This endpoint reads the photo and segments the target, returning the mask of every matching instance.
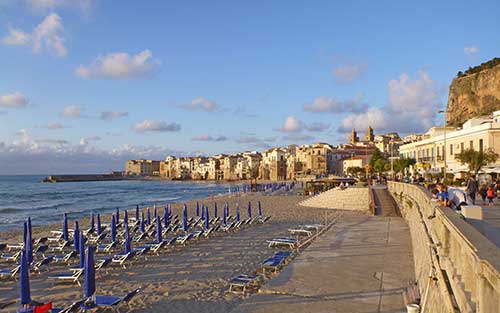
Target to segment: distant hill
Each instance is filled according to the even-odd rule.
[[[472,67],[464,72],[458,72],[457,76],[452,82],[450,86],[448,102],[447,108],[448,112],[448,124],[454,126],[459,126],[468,119],[478,116],[487,115],[497,110],[500,110],[500,58],[495,58],[478,66]]]

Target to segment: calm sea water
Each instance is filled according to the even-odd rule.
[[[165,181],[128,181],[96,182],[40,183],[44,176],[0,176],[0,231],[20,227],[22,221],[31,215],[34,225],[42,225],[56,222],[60,220],[60,215],[67,211],[70,218],[88,217],[92,209],[95,213],[110,212],[116,208],[131,208],[137,205],[143,206],[162,205],[173,202],[181,202],[198,198],[203,198],[213,195],[227,193],[230,184],[216,183],[171,182]]]

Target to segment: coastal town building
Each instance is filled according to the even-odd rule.
[[[343,160],[343,170],[345,175],[349,174],[349,169],[352,168],[360,168],[364,170],[365,170],[368,165],[370,161],[371,156],[353,156],[355,157],[348,158]]]
[[[496,111],[489,117],[479,117],[468,120],[463,124],[461,128],[449,127],[432,127],[422,136],[420,140],[405,144],[400,147],[400,153],[401,157],[410,158],[416,160],[417,166],[423,169],[438,171],[443,171],[446,157],[447,172],[457,174],[468,170],[466,165],[462,165],[455,156],[466,149],[473,149],[477,151],[483,151],[490,149],[500,154],[500,111]],[[500,161],[498,161],[490,166],[496,167],[500,166]]]
[[[160,161],[148,160],[129,160],[126,162],[125,175],[146,176],[156,176],[160,175]]]

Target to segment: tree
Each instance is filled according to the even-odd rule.
[[[461,164],[466,164],[468,167],[470,172],[477,174],[483,166],[496,162],[499,157],[499,155],[491,149],[484,151],[478,151],[471,149],[467,149],[462,152],[454,156]]]
[[[417,162],[413,159],[409,158],[402,158],[394,160],[394,162],[393,167],[395,172],[403,172],[405,168],[407,168],[411,165],[413,165]]]
[[[351,175],[358,175],[358,174],[363,172],[364,171],[363,168],[359,167],[355,166],[357,167],[351,167],[347,168],[347,173]]]

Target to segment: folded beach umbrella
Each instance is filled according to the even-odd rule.
[[[163,220],[165,227],[168,227],[168,204],[164,209]]]
[[[78,252],[79,250],[79,230],[78,221],[75,221],[74,233],[73,236],[74,246],[74,250]]]
[[[186,204],[184,204],[183,213],[183,229],[186,233],[188,229],[188,217],[187,208]]]
[[[92,210],[91,212],[90,227],[91,230],[94,230],[95,228],[95,223],[94,214]]]
[[[27,225],[28,229],[28,233],[32,234],[32,228],[31,217],[28,217]]]
[[[33,245],[31,228],[31,224],[30,219],[28,219],[27,230],[26,250],[27,263],[30,264],[33,262]]]
[[[156,219],[156,231],[157,243],[161,243],[162,241],[162,229],[161,220],[159,216],[157,216]]]
[[[258,213],[260,218],[262,215],[262,210],[261,203],[262,202],[258,201]]]
[[[155,220],[157,216],[157,211],[156,204],[154,204],[154,216]]]
[[[196,216],[199,217],[200,215],[200,211],[199,202],[196,202]]]
[[[67,213],[64,213],[63,222],[63,238],[66,242],[67,241],[69,240],[68,225]]]
[[[139,222],[139,205],[136,205],[135,216],[136,223],[138,220]]]
[[[205,229],[209,229],[209,214],[208,207],[206,208],[205,217],[204,223],[205,225]]]
[[[217,218],[218,217],[217,202],[215,202],[214,205],[214,217]]]
[[[124,224],[128,224],[128,214],[126,209],[124,212]]]
[[[80,232],[79,237],[79,244],[80,268],[84,268],[85,258],[85,246],[84,241],[83,232]]]
[[[94,295],[96,287],[95,286],[95,275],[94,252],[94,247],[90,246],[88,246],[86,255],[85,259],[84,274],[84,297],[87,298],[91,297]]]
[[[239,223],[240,221],[240,213],[239,204],[236,204],[236,219]]]
[[[29,273],[29,268],[26,255],[26,251],[24,250],[23,250],[21,255],[20,276],[20,292],[21,304],[22,306],[31,304],[30,290]]]
[[[226,206],[224,206],[223,211],[223,224],[226,225],[227,223],[227,215]]]
[[[204,221],[205,217],[205,206],[206,205],[202,204],[201,209],[201,217]]]
[[[116,240],[116,223],[115,216],[112,216],[111,227],[111,236],[112,242],[115,242]]]
[[[145,232],[145,228],[144,213],[145,212],[141,211],[140,227],[141,233],[144,233]]]
[[[26,250],[27,246],[27,235],[28,231],[27,226],[27,222],[24,222],[23,225],[23,249]]]
[[[149,207],[148,206],[147,213],[147,224],[150,225],[151,225],[151,216]]]
[[[119,208],[116,208],[115,217],[115,222],[118,223],[120,219],[119,210]]]
[[[101,222],[100,215],[98,212],[97,217],[97,232],[98,236],[100,236],[102,232],[102,227]]]
[[[251,202],[249,200],[248,206],[248,210],[247,208],[248,214],[248,218],[252,218],[251,206]]]
[[[125,224],[125,253],[130,253],[132,251],[131,247],[131,243],[130,238],[128,224]]]

